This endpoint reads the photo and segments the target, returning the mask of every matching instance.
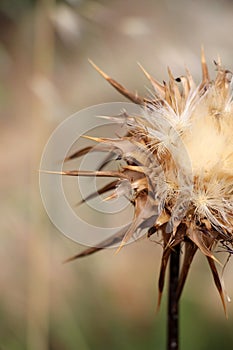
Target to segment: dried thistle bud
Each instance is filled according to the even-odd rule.
[[[162,296],[167,265],[172,249],[182,242],[184,253],[183,264],[180,273],[177,298],[181,295],[191,263],[196,252],[200,250],[206,257],[225,310],[225,304],[222,286],[215,263],[214,249],[220,244],[225,251],[231,252],[233,232],[233,117],[232,90],[232,73],[221,66],[221,62],[215,63],[217,72],[215,80],[210,79],[203,51],[201,60],[202,70],[202,82],[196,86],[190,72],[186,69],[186,74],[175,79],[170,69],[168,69],[169,81],[162,84],[157,81],[141,67],[154,89],[154,99],[143,98],[129,91],[107,75],[92,63],[99,73],[116,89],[131,101],[142,106],[142,114],[137,117],[124,113],[112,119],[127,126],[127,134],[123,137],[113,138],[90,138],[99,144],[98,149],[104,151],[109,150],[122,160],[123,164],[118,171],[103,170],[90,172],[68,171],[64,175],[114,177],[113,181],[101,189],[100,193],[111,192],[107,199],[111,199],[129,192],[129,199],[135,208],[132,223],[96,248],[90,248],[69,260],[88,255],[117,242],[121,241],[118,251],[131,239],[134,233],[147,228],[149,236],[158,232],[163,243],[163,251],[159,281],[159,304]],[[73,158],[82,156],[91,151],[93,147],[88,147],[68,157]]]

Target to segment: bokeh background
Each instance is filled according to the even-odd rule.
[[[200,46],[204,45],[208,62],[214,75],[212,60],[220,56],[224,65],[231,70],[233,66],[232,57],[233,2],[229,0],[164,1],[102,0],[97,1],[79,0],[56,1],[52,0],[0,0],[0,104],[1,182],[0,307],[0,350],[42,350],[165,349],[166,298],[165,294],[160,312],[156,315],[157,281],[162,248],[157,244],[148,240],[140,241],[123,249],[117,256],[111,249],[80,261],[64,265],[61,261],[84,248],[64,237],[50,222],[40,200],[38,177],[40,158],[46,141],[56,126],[71,114],[88,106],[105,102],[124,101],[94,70],[87,61],[89,57],[108,73],[133,91],[146,94],[148,85],[137,65],[138,61],[160,81],[166,80],[168,64],[177,76],[183,73],[186,64],[196,79],[200,79]],[[233,305],[228,305],[229,320],[225,316],[205,260],[199,253],[195,260],[183,295],[181,307],[181,348],[190,350],[233,349]],[[225,284],[229,295],[233,297],[232,261],[224,271]]]

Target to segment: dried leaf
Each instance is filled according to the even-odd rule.
[[[207,233],[204,233],[192,224],[191,223],[187,230],[187,236],[196,244],[203,254],[212,259],[218,262],[218,261],[214,256],[211,251],[212,246],[213,242],[210,243],[212,244],[207,245],[207,239],[209,240],[210,237],[207,237]]]
[[[115,189],[119,182],[119,180],[116,180],[112,182],[102,187],[102,188],[86,197],[83,199],[77,204],[78,206],[84,203],[89,200],[96,198],[96,197],[105,193],[111,190]]]
[[[80,150],[73,153],[69,156],[65,158],[65,161],[67,161],[81,157],[84,155],[86,155],[88,153],[93,150],[93,146],[90,146],[86,147]]]
[[[155,208],[149,199],[149,195],[141,193],[135,200],[135,205],[134,218],[128,230],[125,234],[119,247],[116,253],[118,253],[126,243],[130,240],[137,229],[140,228],[142,229],[147,227],[151,227],[155,221],[156,219],[156,214],[155,216],[156,211]]]
[[[178,285],[177,290],[177,296],[176,294],[177,299],[178,301],[182,293],[184,285],[186,281],[189,270],[194,257],[196,252],[198,248],[196,244],[189,240],[185,241],[185,253],[182,268],[180,273]]]
[[[221,283],[216,266],[214,261],[211,257],[207,256],[207,259],[213,276],[215,284],[219,293],[222,302],[223,308],[226,316],[227,318],[227,312],[226,307],[225,300],[223,292],[223,289]]]
[[[157,311],[159,310],[161,303],[162,296],[163,292],[165,279],[167,266],[168,262],[171,253],[171,249],[172,248],[168,247],[163,251],[163,253],[161,261],[160,271],[158,285],[158,296],[157,307]]]
[[[129,226],[129,224],[122,229],[118,232],[113,235],[109,238],[100,243],[97,247],[91,247],[87,249],[86,249],[80,253],[69,258],[64,261],[64,263],[72,261],[77,259],[83,257],[90,255],[100,250],[110,247],[119,243],[122,239]]]

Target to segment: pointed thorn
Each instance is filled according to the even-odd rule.
[[[48,174],[63,175],[67,175],[66,172],[62,171],[51,171],[47,170],[39,169],[39,172],[44,174]]]
[[[93,150],[93,146],[90,146],[86,147],[80,150],[73,153],[65,158],[64,161],[65,162],[81,157],[86,154],[92,151]]]
[[[164,97],[164,86],[162,85],[147,72],[142,65],[139,62],[137,63],[140,68],[146,77],[150,82],[154,89],[160,96],[160,97]]]
[[[89,248],[85,250],[80,253],[66,259],[61,263],[65,264],[69,262],[71,262],[78,259],[95,253],[96,252],[104,249],[104,247],[92,247],[90,248]]]
[[[208,69],[205,56],[204,48],[202,45],[201,50],[201,57],[202,71],[202,75],[203,83],[205,83],[209,81],[210,80],[209,76]]]
[[[169,66],[167,67],[168,73],[170,80],[174,81],[175,79]]]
[[[161,304],[162,296],[162,292],[159,292],[158,297],[156,309],[156,314],[159,312]]]
[[[109,80],[110,78],[107,74],[100,69],[91,59],[88,59],[89,63],[94,67],[94,69],[104,77],[104,79]]]
[[[151,102],[129,91],[115,80],[110,77],[105,73],[96,65],[90,60],[89,61],[90,63],[104,78],[106,80],[121,94],[131,101],[136,104],[142,105],[146,103],[147,103]]]
[[[125,246],[126,242],[123,240],[122,239],[120,246],[119,246],[114,254],[115,255],[117,255],[124,246]]]
[[[97,142],[101,142],[103,140],[101,138],[89,136],[87,135],[81,135],[81,137],[87,139]]]
[[[150,75],[138,61],[137,63],[138,65],[148,80],[151,80],[151,76]]]

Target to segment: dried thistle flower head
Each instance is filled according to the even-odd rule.
[[[101,189],[100,193],[111,191],[108,199],[127,193],[135,209],[133,221],[127,228],[105,242],[97,248],[90,248],[69,260],[84,256],[109,246],[114,242],[121,242],[118,250],[131,239],[134,233],[147,228],[147,236],[158,233],[163,243],[163,251],[159,281],[159,304],[162,295],[167,265],[172,249],[182,242],[184,253],[183,263],[180,273],[177,298],[180,297],[193,258],[198,249],[206,256],[225,310],[223,290],[216,266],[216,259],[213,252],[217,245],[221,245],[226,251],[231,252],[233,232],[233,116],[232,89],[232,73],[223,68],[220,62],[215,62],[217,72],[215,80],[210,79],[203,51],[201,60],[202,70],[202,80],[198,87],[187,69],[186,74],[176,79],[168,68],[169,82],[161,84],[152,77],[141,67],[154,90],[153,99],[143,98],[130,92],[103,72],[92,63],[99,73],[117,90],[133,102],[142,106],[142,114],[136,117],[124,113],[111,119],[127,126],[127,135],[113,139],[105,138],[89,138],[99,143],[98,150],[105,152],[110,150],[124,162],[119,171],[95,171],[91,172],[73,171],[64,172],[65,175],[112,177],[116,179]],[[95,149],[89,147],[76,153],[69,158],[79,157]]]

